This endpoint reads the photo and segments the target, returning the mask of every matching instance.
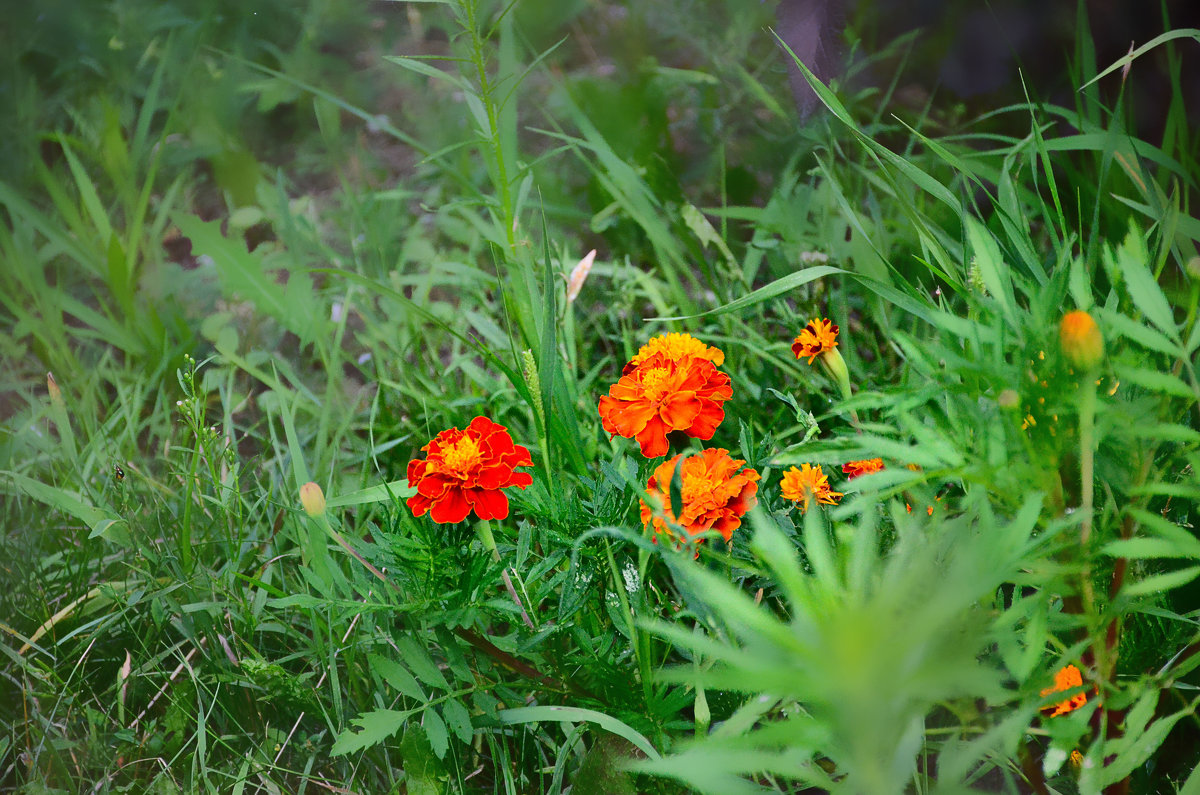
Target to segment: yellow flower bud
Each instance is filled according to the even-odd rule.
[[[1104,342],[1100,331],[1094,320],[1087,312],[1077,310],[1065,314],[1060,324],[1060,341],[1064,355],[1073,366],[1085,370],[1091,369],[1098,365],[1104,356]]]
[[[300,498],[304,509],[309,516],[316,517],[325,513],[326,505],[325,497],[322,490],[318,484],[314,482],[308,482],[301,487],[300,492]]]

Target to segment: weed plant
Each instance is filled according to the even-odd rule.
[[[104,95],[63,77],[63,52],[25,58],[19,85],[57,85],[28,111],[10,144],[27,165],[0,181],[0,307],[5,319],[0,554],[0,790],[15,792],[755,793],[760,792],[1199,792],[1200,542],[1193,527],[1200,486],[1198,138],[1175,91],[1159,142],[1139,140],[1096,88],[1162,55],[1180,85],[1178,49],[1200,43],[1200,30],[1172,30],[1104,70],[1092,61],[1081,5],[1076,107],[1046,104],[1036,94],[961,126],[931,107],[911,119],[892,115],[892,89],[848,91],[809,80],[828,112],[796,131],[780,61],[760,10],[709,3],[719,35],[681,22],[671,38],[650,6],[459,2],[404,7],[410,49],[351,77],[320,54],[340,14],[316,1],[303,12],[262,4],[304,36],[179,2],[160,18],[120,0]],[[370,108],[382,81],[406,97],[392,116]],[[100,22],[75,34],[95,44],[110,31]],[[267,167],[291,146],[299,167]],[[597,46],[617,68],[597,70]],[[262,128],[281,137],[256,149]]]

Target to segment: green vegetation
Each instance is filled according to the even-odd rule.
[[[77,14],[19,11],[5,31],[3,93],[15,106],[0,137],[0,379],[0,792],[736,793],[773,792],[1200,792],[1200,540],[1193,525],[1200,500],[1199,135],[1176,89],[1158,142],[1141,140],[1129,126],[1119,70],[1157,57],[1180,86],[1179,48],[1200,43],[1200,30],[1174,30],[1107,68],[1080,34],[1074,107],[1026,98],[980,117],[894,102],[903,69],[883,88],[814,87],[828,111],[802,127],[795,121],[769,5],[713,2],[692,17],[654,4],[460,2],[384,4],[118,0]],[[685,509],[708,492],[603,425],[598,404],[643,344],[679,331],[718,349],[733,392],[709,441],[680,407],[668,455],[723,449],[747,469],[721,509],[741,525],[690,544]],[[507,516],[448,523],[413,514],[409,463],[437,436],[483,415],[503,427],[530,460],[505,464]],[[836,496],[804,510],[780,484],[786,469],[820,464]],[[824,353],[797,359],[792,340],[818,317],[837,323],[841,370]],[[445,454],[462,467],[500,455],[496,434]],[[877,457],[883,469],[851,479],[841,466]],[[650,393],[668,376],[632,371]]]

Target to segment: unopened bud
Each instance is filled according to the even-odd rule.
[[[1186,264],[1185,269],[1188,275],[1193,279],[1200,280],[1200,256],[1193,256]]]
[[[584,256],[572,270],[568,280],[566,299],[568,304],[572,303],[577,297],[584,283],[593,264],[597,252],[593,249]]]
[[[322,490],[318,484],[314,482],[308,482],[303,485],[300,490],[300,498],[303,508],[309,516],[316,517],[325,513],[326,505],[325,497]]]
[[[1104,342],[1100,331],[1094,320],[1087,312],[1077,310],[1065,314],[1060,324],[1060,341],[1064,355],[1073,366],[1083,370],[1088,370],[1098,365],[1104,356]]]
[[[61,391],[52,373],[47,372],[47,386],[50,400],[55,407],[63,407],[64,403]]]

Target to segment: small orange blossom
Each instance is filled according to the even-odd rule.
[[[818,504],[835,505],[844,494],[832,491],[826,476],[819,465],[814,467],[805,462],[799,469],[794,466],[784,473],[781,486],[783,498],[802,505],[802,509],[806,513],[810,506],[810,499]]]

